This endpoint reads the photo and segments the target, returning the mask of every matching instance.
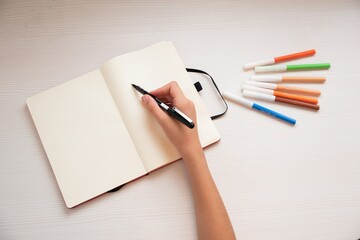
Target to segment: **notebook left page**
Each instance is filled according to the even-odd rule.
[[[146,174],[143,164],[136,150],[100,71],[96,70],[63,84],[31,97],[26,101],[46,152],[67,207],[71,208],[116,187]]]

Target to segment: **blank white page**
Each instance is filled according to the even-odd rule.
[[[27,99],[27,103],[61,191],[67,206],[70,208],[141,176],[146,173],[141,160],[137,153],[135,148],[100,71],[96,70],[63,84],[31,97]]]

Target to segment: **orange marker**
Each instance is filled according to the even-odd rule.
[[[325,77],[317,77],[299,76],[283,76],[282,78],[282,82],[286,82],[290,83],[291,82],[308,83],[324,83],[326,79]]]
[[[306,57],[314,55],[316,53],[315,49],[310,49],[312,50],[309,50],[292,54],[277,57],[273,58],[275,59],[275,63],[279,63],[280,62],[292,60],[294,59]]]
[[[243,92],[243,96],[248,97],[254,98],[267,101],[274,102],[280,102],[308,108],[316,110],[320,110],[320,106],[315,104],[312,104],[305,102],[295,100],[281,97],[278,97],[266,94],[256,92],[247,90],[244,90]]]
[[[252,81],[246,81],[245,85],[249,85],[257,87],[269,89],[283,92],[287,92],[295,94],[306,95],[316,96],[316,97],[320,96],[321,92],[319,90],[307,89],[309,88],[292,87],[284,85],[278,84],[269,83]]]
[[[243,89],[253,91],[262,93],[279,97],[296,100],[313,104],[318,104],[318,99],[314,97],[310,97],[306,96],[292,94],[276,91],[268,89],[261,88],[247,85],[245,85],[244,84]]]
[[[262,60],[249,63],[244,65],[244,70],[251,69],[257,66],[271,65],[276,63],[293,60],[296,59],[310,56],[314,55],[316,53],[315,49],[311,49],[306,51],[300,52],[295,53],[272,58]]]

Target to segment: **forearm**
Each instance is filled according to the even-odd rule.
[[[144,104],[154,115],[162,127],[169,139],[179,151],[184,160],[188,174],[194,198],[196,213],[196,220],[198,231],[198,235],[200,239],[236,239],[227,213],[208,168],[202,148],[200,145],[197,128],[197,124],[195,121],[195,129],[190,129],[171,118],[161,110],[154,99],[145,94],[142,99]],[[172,82],[164,86],[151,92],[154,96],[165,99],[188,115],[187,116],[196,121],[196,116],[195,105],[189,100],[185,96],[176,82]]]
[[[187,170],[193,194],[196,213],[196,220],[199,239],[235,239],[235,235],[229,218],[223,202],[211,175],[208,168],[202,148],[199,146],[192,149],[192,151],[183,155],[184,162]]]

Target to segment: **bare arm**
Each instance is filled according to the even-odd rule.
[[[231,223],[224,205],[207,165],[204,153],[199,140],[196,121],[194,129],[190,129],[170,117],[158,107],[156,103],[151,97],[144,95],[142,99],[145,106],[152,112],[159,122],[169,139],[179,151],[183,158],[190,182],[194,200],[196,215],[196,221],[199,239],[235,239],[235,235]],[[150,93],[165,100],[178,108],[191,118],[192,120],[196,120],[196,115],[195,108],[192,102],[185,97],[176,82],[172,82]]]

